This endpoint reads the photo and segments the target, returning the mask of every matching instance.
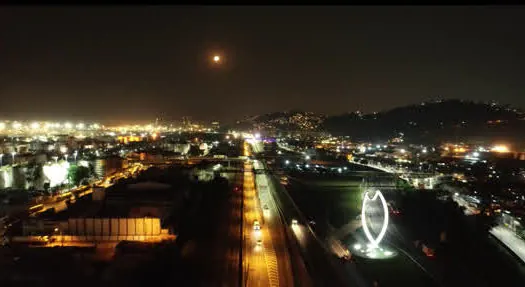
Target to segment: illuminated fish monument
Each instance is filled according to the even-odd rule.
[[[389,218],[388,205],[383,195],[378,189],[374,191],[365,191],[364,197],[362,205],[361,218],[362,227],[368,242],[365,247],[358,243],[353,246],[358,256],[359,255],[371,258],[388,258],[396,255],[394,251],[387,250],[385,246],[379,246],[387,231]],[[375,238],[370,231],[366,218],[367,209],[370,209],[370,204],[378,200],[380,201],[383,212],[383,216],[382,225],[380,231]]]
[[[384,197],[380,191],[376,190],[371,198],[370,195],[371,192],[365,192],[362,206],[362,210],[361,219],[364,232],[372,247],[378,247],[381,241],[386,233],[388,225],[388,206],[386,201]],[[371,234],[366,221],[366,212],[368,208],[370,201],[375,201],[379,198],[381,202],[384,215],[383,218],[383,223],[380,231],[376,238]]]

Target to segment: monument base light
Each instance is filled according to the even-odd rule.
[[[352,255],[364,258],[373,259],[387,259],[395,257],[397,253],[395,249],[383,244],[380,246],[375,247],[370,244],[356,243],[350,248]]]

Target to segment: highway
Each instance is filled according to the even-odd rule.
[[[279,281],[278,274],[276,270],[276,263],[274,258],[269,256],[274,254],[273,246],[270,235],[263,225],[260,230],[254,230],[254,221],[262,222],[256,197],[256,193],[253,173],[251,164],[247,162],[244,165],[243,200],[243,214],[244,218],[243,231],[243,268],[244,272],[243,279],[246,286],[279,286]],[[257,244],[258,240],[262,240],[262,244]]]
[[[360,276],[351,262],[340,262],[326,247],[324,243],[318,238],[309,225],[305,217],[297,207],[287,192],[276,177],[272,175],[264,163],[258,161],[254,161],[254,165],[256,172],[267,179],[268,190],[274,200],[276,208],[278,208],[288,229],[292,235],[290,241],[292,246],[298,249],[303,262],[313,286],[368,286]],[[263,148],[261,141],[251,141],[254,152],[262,152]],[[298,224],[291,225],[293,219],[297,220]]]
[[[311,286],[305,269],[301,272],[295,267],[297,264],[292,265],[290,251],[287,234],[286,224],[283,222],[278,209],[268,188],[267,180],[267,176],[263,174],[256,174],[254,177],[254,168],[250,162],[246,162],[244,167],[245,229],[246,248],[245,261],[247,268],[246,280],[247,286]],[[261,226],[260,230],[254,230],[253,225],[253,220],[258,220]],[[245,155],[250,155],[252,147],[245,143]],[[257,240],[260,240],[259,245],[257,244]],[[303,263],[299,262],[299,266]]]
[[[289,240],[286,233],[289,231],[288,225],[283,221],[278,208],[273,197],[273,186],[269,184],[270,180],[266,174],[256,174],[256,183],[260,204],[262,206],[263,218],[262,222],[266,231],[272,233],[272,240],[276,258],[279,277],[279,281],[285,283],[284,286],[293,286],[295,277],[296,286],[300,283],[301,286],[309,286],[310,280],[302,259],[293,254],[297,252],[290,251]],[[291,258],[293,258],[296,266],[292,266]]]
[[[507,228],[503,226],[497,226],[490,229],[490,234],[496,238],[515,254],[522,262],[525,262],[525,241],[519,237]]]

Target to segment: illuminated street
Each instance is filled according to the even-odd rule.
[[[500,241],[516,255],[523,262],[525,262],[525,241],[514,234],[514,233],[503,226],[496,226],[490,230],[490,233]]]
[[[273,253],[270,234],[264,231],[266,229],[263,223],[260,231],[253,230],[253,222],[257,220],[262,223],[258,209],[252,167],[251,163],[245,163],[244,168],[244,182],[243,186],[244,200],[244,246],[243,263],[245,270],[248,270],[244,276],[246,276],[247,286],[279,286],[278,277],[274,276],[274,261],[269,261],[269,254]],[[257,240],[262,240],[262,245],[257,245]]]
[[[56,212],[61,211],[67,208],[66,203],[70,198],[73,194],[79,198],[92,193],[93,191],[93,187],[83,186],[55,196],[50,197],[43,202],[39,204],[29,207],[29,211],[32,216],[36,215],[45,211],[49,209],[54,208]],[[117,182],[119,179],[126,178],[128,173],[131,176],[142,170],[144,170],[144,166],[140,165],[135,165],[123,171],[98,181],[93,184],[99,187],[106,188],[114,184],[110,182]]]
[[[273,176],[266,174],[267,169],[262,162],[255,160],[254,166],[257,173],[258,185],[265,186],[260,190],[267,190],[267,198],[271,198],[274,204],[273,208],[280,209],[286,221],[286,228],[289,230],[290,242],[296,246],[290,246],[290,250],[295,250],[293,255],[288,254],[289,258],[294,262],[295,279],[304,284],[304,282],[310,282],[313,286],[317,285],[332,284],[336,283],[339,286],[352,286],[352,284],[362,284],[354,282],[354,270],[345,270],[339,266],[332,256],[321,241],[313,232],[310,227],[304,226],[307,221],[291,200],[284,189]],[[260,140],[252,140],[251,144],[254,150],[262,151],[263,145]],[[293,224],[293,219],[297,219],[302,220],[296,224]],[[343,272],[350,272],[347,276]]]

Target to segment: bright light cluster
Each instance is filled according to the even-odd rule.
[[[491,151],[499,153],[506,153],[510,152],[509,148],[505,145],[494,145],[496,146],[492,147]]]
[[[24,132],[34,133],[45,132],[51,132],[55,131],[57,132],[72,131],[99,130],[102,126],[96,123],[88,124],[81,122],[75,124],[71,122],[66,122],[62,123],[56,122],[51,122],[35,121],[31,122],[9,121],[0,121],[0,131],[5,132],[17,132],[15,133]]]
[[[64,183],[67,179],[68,171],[70,166],[68,162],[64,161],[59,162],[50,164],[47,164],[43,166],[43,170],[44,176],[48,179],[50,183],[50,187],[58,186],[59,185]]]

